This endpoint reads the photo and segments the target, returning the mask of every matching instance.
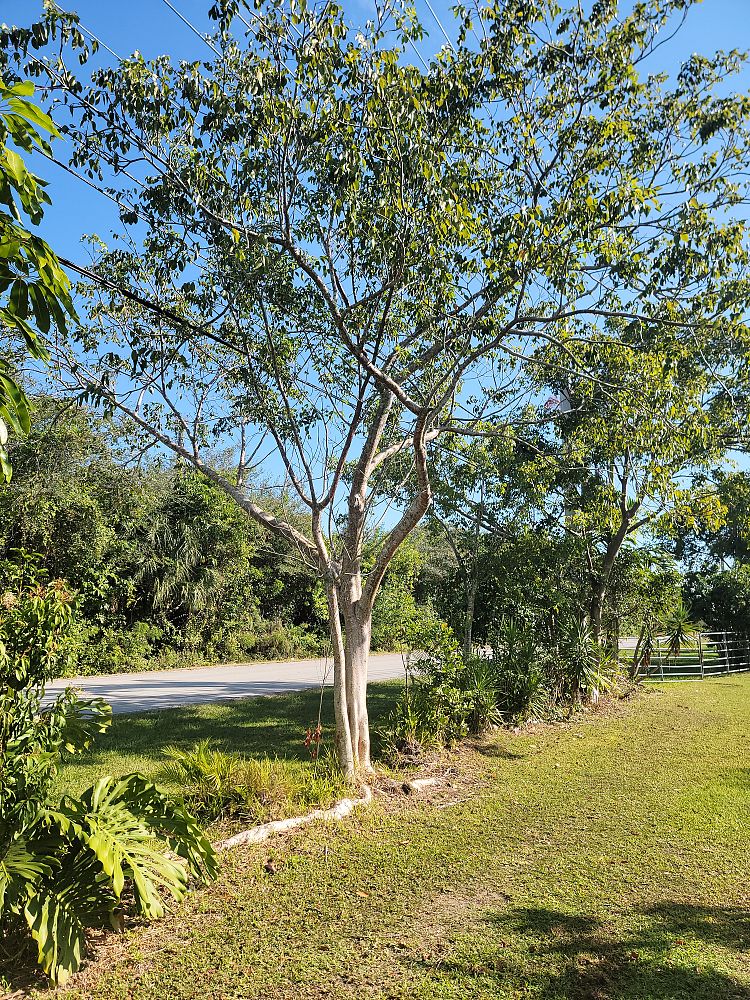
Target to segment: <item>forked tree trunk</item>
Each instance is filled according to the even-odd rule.
[[[314,520],[319,555],[326,571],[331,636],[334,649],[336,744],[340,764],[346,777],[353,780],[359,772],[372,770],[367,702],[367,680],[373,608],[380,585],[395,553],[429,508],[432,496],[427,468],[426,442],[429,410],[418,416],[410,443],[414,450],[416,476],[421,488],[396,524],[386,537],[363,586],[362,559],[369,477],[380,464],[403,449],[403,441],[388,447],[378,454],[377,449],[386,425],[393,399],[392,393],[384,391],[363,451],[353,475],[348,505],[348,515],[340,563],[330,561],[320,527],[319,510]]]

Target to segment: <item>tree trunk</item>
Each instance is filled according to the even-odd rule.
[[[623,512],[621,523],[616,532],[609,537],[601,567],[598,572],[591,566],[591,593],[589,609],[589,616],[593,632],[597,643],[601,643],[602,618],[605,600],[612,571],[626,537],[631,529],[631,523],[639,505],[635,505]]]
[[[355,769],[371,771],[370,738],[367,699],[367,680],[371,633],[371,614],[364,611],[358,602],[345,611],[346,634],[345,655],[347,686],[347,701],[350,736]]]
[[[337,589],[334,581],[327,581],[326,587],[329,615],[329,626],[332,645],[334,665],[334,693],[335,745],[337,758],[343,772],[347,778],[352,778],[356,771],[347,705],[346,656]]]
[[[367,703],[367,682],[371,629],[371,613],[364,608],[359,600],[352,599],[358,588],[351,585],[340,590],[332,581],[327,587],[331,639],[333,648],[334,672],[334,709],[336,729],[335,744],[338,759],[346,779],[353,780],[358,772],[371,770],[370,736]]]
[[[589,614],[591,625],[595,640],[599,645],[601,640],[602,617],[607,584],[607,580],[601,579],[592,583],[592,591],[590,603]]]
[[[463,635],[463,654],[465,662],[471,656],[472,650],[472,638],[476,599],[478,588],[478,575],[475,571],[470,578],[467,585],[465,617]]]

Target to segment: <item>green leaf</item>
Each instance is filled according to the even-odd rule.
[[[79,967],[84,954],[86,928],[92,926],[99,926],[108,921],[114,904],[114,900],[99,867],[86,851],[75,855],[67,854],[59,869],[30,896],[24,908],[26,922],[38,946],[38,962],[54,984],[63,985]]]
[[[161,917],[165,911],[164,892],[179,900],[185,895],[188,881],[188,862],[198,875],[204,869],[210,878],[215,874],[215,853],[191,817],[142,776],[133,773],[118,780],[104,776],[77,800],[64,799],[54,816],[55,822],[67,825],[94,855],[111,882],[115,896],[121,896],[126,879],[131,878],[138,908],[144,917],[151,919]],[[184,862],[167,857],[160,846],[157,834],[165,836],[181,850]]]
[[[11,842],[5,855],[0,861],[0,918],[5,909],[12,910],[16,908],[19,899],[25,899],[44,876],[51,875],[53,868],[52,860],[37,855],[29,849],[25,840],[19,837]]]

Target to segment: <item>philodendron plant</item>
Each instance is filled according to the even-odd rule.
[[[141,775],[104,776],[78,798],[66,795],[58,802],[50,801],[50,788],[61,759],[89,747],[97,734],[105,732],[111,721],[111,708],[100,699],[82,700],[71,688],[48,704],[43,704],[44,686],[64,665],[72,617],[71,596],[60,581],[46,581],[31,557],[20,554],[16,563],[3,566],[4,588],[0,598],[0,927],[32,934],[38,948],[38,962],[53,982],[61,985],[78,969],[84,955],[86,930],[92,926],[121,925],[123,895],[127,886],[140,915],[150,920],[165,913],[165,899],[181,900],[191,875],[206,879],[216,876],[215,852],[192,816]]]

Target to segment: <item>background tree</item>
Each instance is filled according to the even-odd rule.
[[[580,380],[555,387],[572,408],[563,414],[536,461],[539,480],[547,477],[546,511],[561,529],[578,541],[588,583],[585,607],[596,637],[600,638],[608,586],[626,543],[673,536],[683,527],[700,522],[717,527],[723,514],[715,490],[705,487],[706,474],[725,461],[739,414],[726,421],[724,410],[715,404],[746,378],[743,371],[729,368],[726,382],[719,373],[727,356],[721,338],[703,337],[684,340],[665,333],[645,351],[637,345],[628,346],[629,334],[623,330],[622,341],[628,353],[599,352],[601,385],[617,385],[615,391]]]
[[[223,491],[188,466],[143,458],[129,428],[71,403],[62,406],[50,397],[32,396],[30,434],[9,443],[9,454],[14,470],[13,481],[0,486],[0,579],[13,572],[18,550],[36,551],[47,574],[64,580],[74,596],[78,649],[72,673],[94,673],[143,668],[148,662],[169,666],[181,660],[276,658],[320,653],[325,645],[326,625],[320,607],[319,582],[284,540],[266,535]],[[279,501],[253,485],[253,494],[273,507]]]
[[[669,18],[683,16],[690,0],[655,0],[623,12],[613,1],[562,10],[550,0],[508,0],[455,11],[455,44],[445,46],[424,72],[408,63],[407,46],[425,33],[411,10],[394,3],[377,4],[372,22],[354,32],[339,7],[221,1],[210,12],[216,23],[209,61],[174,64],[166,56],[147,64],[138,54],[81,82],[66,62],[72,48],[85,59],[85,40],[73,17],[51,10],[35,28],[3,32],[1,40],[11,63],[44,75],[54,99],[68,104],[74,164],[122,205],[131,249],[101,252],[95,268],[75,267],[89,281],[88,324],[55,350],[69,388],[119,410],[156,441],[213,480],[261,525],[292,543],[325,582],[334,659],[338,755],[346,774],[369,766],[366,678],[373,606],[390,561],[430,507],[433,493],[427,450],[439,437],[516,427],[529,398],[513,394],[518,374],[541,371],[603,384],[596,359],[603,350],[619,350],[650,372],[649,351],[669,335],[672,343],[733,337],[738,357],[746,344],[746,232],[736,210],[745,197],[749,105],[743,96],[725,95],[724,81],[742,62],[736,53],[688,59],[674,82],[646,67]],[[254,501],[243,487],[249,470],[262,464],[309,512],[306,531]],[[408,453],[409,479],[384,511],[376,481]],[[231,479],[205,453],[217,435],[236,447],[240,462]],[[386,526],[366,575],[362,554],[378,523]],[[53,40],[47,62],[26,56]]]

